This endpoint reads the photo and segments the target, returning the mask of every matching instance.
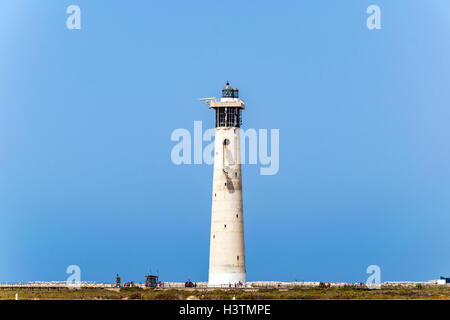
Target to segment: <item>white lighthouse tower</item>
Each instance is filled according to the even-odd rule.
[[[222,98],[218,100],[212,99],[207,101],[210,107],[216,111],[215,145],[212,200],[211,229],[210,241],[209,286],[233,285],[246,282],[245,252],[243,216],[242,184],[240,142],[241,111],[246,108],[244,102],[239,98],[238,89],[231,87],[228,82],[222,90]]]

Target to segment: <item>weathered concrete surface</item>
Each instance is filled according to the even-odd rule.
[[[230,127],[232,128],[217,127],[215,137],[215,149],[213,183],[212,206],[210,246],[210,254],[209,285],[213,286],[240,283],[238,282],[246,283],[244,231],[241,166],[240,161],[240,128]]]

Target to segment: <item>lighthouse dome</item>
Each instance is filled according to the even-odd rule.
[[[232,90],[233,88],[229,83],[228,81],[225,86],[224,86],[222,90]]]

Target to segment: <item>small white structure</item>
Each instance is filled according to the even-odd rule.
[[[438,279],[434,280],[429,280],[430,285],[431,284],[444,285],[446,284],[446,280],[444,279]]]
[[[245,108],[245,104],[238,96],[238,89],[232,88],[228,82],[222,90],[222,97],[219,101],[214,98],[206,99],[209,106],[216,111],[215,147],[213,181],[210,248],[209,277],[208,286],[234,285],[246,282],[245,252],[244,235],[241,165],[240,140],[241,112]]]

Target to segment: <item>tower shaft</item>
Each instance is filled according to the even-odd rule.
[[[240,159],[240,128],[216,128],[215,145],[215,156],[214,163],[212,205],[210,251],[209,285],[215,285],[232,284],[246,281],[245,256],[243,217],[242,183],[241,166],[240,161],[234,161],[234,159]],[[230,141],[229,145],[223,145],[226,140]]]

